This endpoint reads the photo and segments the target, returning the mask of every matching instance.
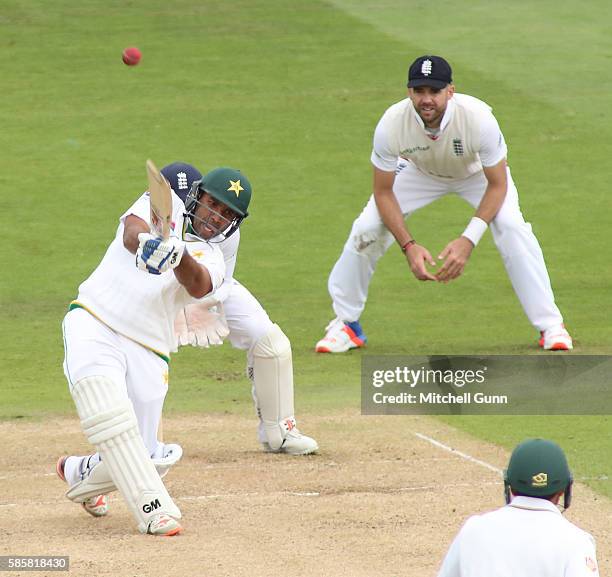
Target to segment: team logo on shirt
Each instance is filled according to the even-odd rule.
[[[464,154],[464,150],[462,141],[460,138],[456,138],[454,139],[453,140],[453,153],[457,156],[463,156]]]
[[[596,572],[597,570],[597,563],[590,557],[586,557],[586,560],[585,558],[587,568],[592,572]]]
[[[542,472],[537,474],[532,477],[532,486],[535,487],[546,487],[548,484],[548,478],[547,473]]]

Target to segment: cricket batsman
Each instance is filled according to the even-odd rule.
[[[57,464],[58,475],[69,484],[67,498],[80,503],[94,516],[104,515],[108,509],[106,493],[117,488],[130,509],[140,532],[153,535],[170,536],[181,532],[181,513],[164,486],[161,476],[181,457],[180,446],[158,442],[157,433],[164,400],[168,387],[168,360],[175,345],[174,322],[180,310],[191,304],[200,302],[223,284],[225,264],[220,247],[207,242],[211,229],[236,230],[246,215],[251,196],[251,186],[246,176],[234,168],[217,168],[203,177],[197,186],[212,192],[210,203],[192,202],[187,212],[181,199],[170,190],[172,233],[167,240],[151,234],[151,211],[149,193],[145,192],[120,218],[116,234],[99,265],[82,284],[63,322],[65,354],[64,369],[84,433],[97,452],[93,455],[61,457]],[[212,196],[228,198],[228,190],[236,196],[230,207]]]

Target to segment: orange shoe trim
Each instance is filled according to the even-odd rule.
[[[347,325],[345,324],[342,330],[348,335],[351,341],[354,344],[358,347],[363,347],[365,344],[363,340],[357,336],[355,332]]]
[[[560,343],[553,343],[549,350],[569,350],[569,348],[567,345],[567,344],[559,342]]]

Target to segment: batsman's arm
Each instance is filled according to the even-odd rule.
[[[175,275],[180,284],[182,284],[189,295],[195,298],[201,298],[213,291],[213,282],[210,273],[206,267],[200,264],[186,251],[185,251],[178,266],[173,269]]]
[[[179,264],[172,269],[179,283],[182,284],[190,295],[195,298],[200,298],[212,292],[213,288],[213,283],[209,272],[206,267],[199,263],[186,250],[182,252]],[[124,223],[123,242],[125,248],[133,254],[136,254],[140,245],[139,233],[149,233],[150,229],[148,224],[144,220],[134,214],[126,216]]]
[[[123,244],[126,249],[133,254],[136,254],[139,244],[138,234],[143,233],[148,233],[150,229],[148,224],[138,216],[131,214],[126,217],[124,221]]]

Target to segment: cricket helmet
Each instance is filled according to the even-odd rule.
[[[172,189],[181,199],[184,204],[193,183],[202,179],[202,174],[195,167],[189,164],[180,162],[175,162],[164,167],[160,171],[169,183]]]
[[[193,182],[185,203],[185,219],[192,234],[194,233],[193,223],[197,209],[204,194],[208,195],[231,209],[235,215],[233,219],[227,221],[227,226],[217,231],[223,241],[237,230],[241,223],[248,215],[248,208],[252,194],[251,184],[246,176],[237,169],[223,167],[214,169],[203,176],[200,180]]]
[[[571,501],[571,492],[573,480],[566,457],[562,449],[555,443],[548,440],[536,438],[523,441],[514,449],[509,462],[508,467],[504,473],[504,481],[506,502],[509,503],[511,498],[510,491],[523,495],[542,498],[548,498],[564,490],[564,507],[568,508]]]

